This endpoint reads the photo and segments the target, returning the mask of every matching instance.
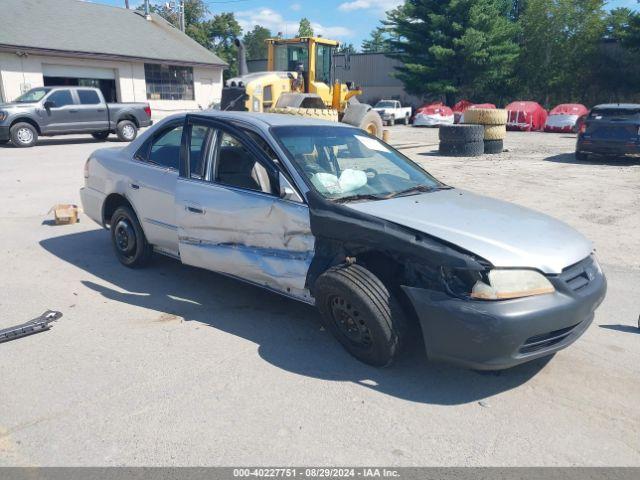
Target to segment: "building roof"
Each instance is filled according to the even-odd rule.
[[[2,26],[0,30],[0,47],[54,54],[122,59],[155,60],[159,62],[189,65],[227,65],[220,58],[171,25],[158,15],[151,13],[151,20],[147,20],[139,11],[75,0],[2,0]]]

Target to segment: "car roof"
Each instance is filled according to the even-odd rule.
[[[190,114],[220,119],[236,120],[242,121],[256,125],[269,127],[274,126],[337,126],[352,127],[347,124],[296,115],[267,113],[209,110],[205,110],[200,112],[193,112]]]
[[[620,109],[640,109],[640,104],[622,103],[618,104],[613,103],[609,104],[603,104],[597,105],[592,108],[597,109],[613,109],[611,108]]]

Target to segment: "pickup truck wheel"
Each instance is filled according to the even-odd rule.
[[[110,132],[106,131],[104,132],[96,132],[91,134],[93,138],[94,138],[97,140],[103,141],[107,139],[109,135]]]
[[[11,141],[14,146],[22,148],[31,147],[36,144],[38,137],[38,133],[34,126],[29,123],[21,122],[12,126],[10,130]]]
[[[120,141],[127,142],[131,142],[136,138],[137,134],[137,128],[135,124],[131,121],[127,120],[121,120],[117,125],[116,130],[117,136]]]
[[[129,207],[123,206],[116,209],[111,218],[111,223],[110,228],[113,247],[118,260],[125,266],[132,268],[136,268],[144,266],[150,261],[152,253],[152,248],[147,241],[141,226],[134,212]]]
[[[409,125],[410,123],[410,118],[409,116],[405,116],[404,119],[404,125]]]
[[[405,321],[400,305],[380,280],[368,270],[358,265],[340,265],[329,270],[320,276],[316,282],[314,290],[317,305],[322,315],[325,326],[337,339],[349,353],[366,364],[381,367],[390,365],[399,352],[404,334]]]

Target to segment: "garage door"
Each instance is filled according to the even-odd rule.
[[[115,80],[115,70],[113,69],[97,67],[73,66],[63,65],[43,64],[42,67],[43,76],[54,77],[81,78],[111,80]]]

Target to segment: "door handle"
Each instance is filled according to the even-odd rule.
[[[132,183],[131,182],[130,187],[135,190],[139,190],[140,188],[141,187],[137,184]]]
[[[205,212],[203,208],[196,206],[191,205],[187,205],[186,208],[187,211],[191,213],[198,214],[204,214]]]

